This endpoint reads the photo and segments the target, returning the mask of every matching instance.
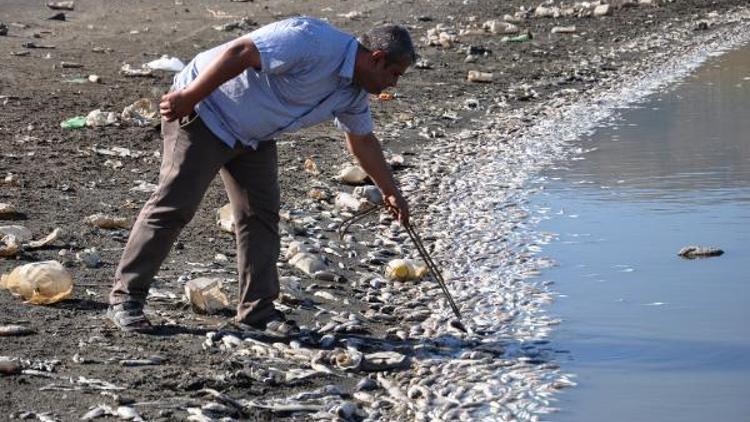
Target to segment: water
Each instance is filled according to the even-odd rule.
[[[750,277],[746,276],[750,255],[750,46],[713,58],[674,88],[620,113],[619,118],[579,142],[590,151],[545,173],[544,191],[535,200],[536,207],[550,217],[539,229],[560,234],[557,240],[544,247],[544,253],[560,263],[542,276],[553,281],[561,296],[549,312],[564,320],[552,339],[556,349],[567,350],[561,362],[566,370],[576,373],[579,386],[562,395],[558,406],[563,410],[551,419],[563,421],[750,421]],[[727,252],[721,257],[689,261],[675,255],[681,247],[693,244],[719,247]]]

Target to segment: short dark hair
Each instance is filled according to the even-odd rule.
[[[386,54],[386,59],[388,63],[401,62],[408,60],[410,64],[414,64],[417,60],[417,56],[408,30],[402,26],[398,25],[382,25],[374,28],[359,37],[359,41],[362,46],[371,51],[378,50],[383,50]]]

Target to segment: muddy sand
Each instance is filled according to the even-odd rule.
[[[408,26],[423,61],[403,77],[391,100],[371,99],[377,130],[389,157],[400,156],[404,162],[396,168],[426,242],[443,268],[452,269],[454,262],[493,262],[502,267],[524,264],[517,278],[532,277],[537,263],[519,239],[487,251],[482,242],[464,249],[450,243],[476,239],[455,232],[481,218],[452,205],[451,197],[471,198],[476,184],[460,184],[467,171],[482,160],[503,162],[503,174],[520,173],[531,148],[514,148],[514,140],[542,125],[554,109],[560,113],[580,99],[642,77],[708,42],[719,43],[749,24],[745,0],[612,1],[603,16],[592,16],[596,6],[555,2],[544,6],[516,1],[247,1],[76,1],[74,10],[52,10],[40,2],[10,0],[0,3],[0,20],[9,30],[0,40],[0,200],[19,211],[0,220],[0,226],[23,225],[38,239],[60,227],[62,236],[43,248],[27,248],[0,260],[0,274],[32,261],[59,260],[73,276],[76,284],[72,298],[50,306],[30,305],[0,290],[0,325],[17,324],[34,330],[30,335],[0,337],[0,355],[9,358],[23,373],[0,376],[0,413],[4,419],[77,420],[87,414],[105,419],[192,420],[344,419],[395,420],[473,419],[532,420],[552,411],[557,391],[575,385],[544,338],[549,329],[529,333],[520,328],[501,332],[496,327],[526,327],[520,322],[535,319],[553,295],[548,285],[526,285],[498,269],[498,276],[515,280],[497,286],[509,300],[491,322],[475,311],[479,304],[461,273],[448,278],[472,332],[466,335],[450,328],[451,312],[434,280],[400,283],[381,279],[387,260],[416,254],[406,235],[386,218],[375,217],[351,228],[352,237],[340,242],[335,229],[350,212],[334,207],[335,194],[354,190],[334,179],[341,166],[351,162],[340,133],[328,123],[279,139],[283,246],[279,267],[284,295],[279,306],[304,326],[305,338],[276,342],[221,327],[233,311],[207,316],[194,313],[182,295],[185,281],[202,276],[222,278],[229,297],[236,298],[235,241],[216,224],[216,210],[228,201],[218,177],[193,221],[186,227],[154,283],[147,311],[159,328],[154,335],[123,334],[104,319],[112,276],[128,234],[127,229],[104,229],[85,224],[84,218],[97,212],[133,220],[157,179],[161,145],[158,127],[137,125],[120,117],[115,125],[75,129],[61,129],[60,122],[96,110],[119,112],[140,98],[156,98],[170,87],[172,73],[158,70],[146,78],[121,74],[124,63],[138,67],[165,54],[189,61],[196,53],[275,20],[302,14],[321,17],[353,33],[386,21]],[[306,242],[314,255],[325,258],[332,276],[315,279],[290,265],[286,254],[291,241]],[[502,227],[485,229],[485,237],[510,239],[526,223],[524,211],[518,208]],[[522,179],[494,202],[499,210],[515,210],[524,187]],[[489,82],[467,81],[469,70],[493,74]],[[543,319],[533,327],[553,327],[557,322]],[[494,385],[472,376],[473,372],[493,379]],[[100,263],[80,259],[94,252]],[[390,352],[384,364],[374,352]],[[506,19],[518,28],[504,33]],[[65,20],[47,18],[62,12]]]

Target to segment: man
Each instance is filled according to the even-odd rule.
[[[345,133],[347,147],[382,192],[387,208],[402,223],[408,222],[409,210],[385,161],[380,144],[374,135],[367,96],[394,86],[416,57],[408,31],[399,26],[376,27],[358,40],[322,21],[306,17],[298,17],[270,24],[228,43],[199,54],[175,78],[172,90],[161,98],[163,154],[158,187],[137,217],[115,275],[108,316],[120,328],[127,331],[147,331],[151,326],[142,310],[150,284],[182,228],[190,221],[215,174],[220,173],[230,201],[235,221],[239,278],[239,301],[235,322],[288,334],[297,328],[272,305],[279,292],[276,264],[280,248],[278,229],[280,200],[275,136],[332,119]]]

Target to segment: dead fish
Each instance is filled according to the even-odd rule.
[[[21,336],[35,334],[36,332],[31,328],[18,325],[7,325],[3,326],[0,326],[0,336]]]
[[[89,420],[101,417],[106,415],[111,416],[116,416],[117,412],[109,406],[105,404],[100,404],[91,410],[81,417],[81,420]]]
[[[719,256],[725,252],[718,248],[697,246],[691,245],[692,246],[683,247],[677,254],[683,258],[690,259]]]
[[[119,362],[121,366],[129,367],[146,366],[161,365],[164,360],[162,357],[156,356],[144,359],[124,359]]]

